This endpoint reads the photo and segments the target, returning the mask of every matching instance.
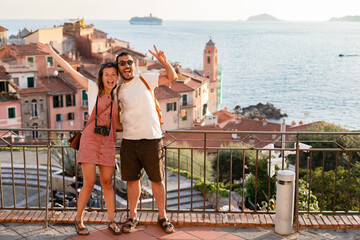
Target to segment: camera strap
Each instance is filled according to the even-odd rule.
[[[98,108],[98,96],[96,100],[95,113],[95,128],[97,125],[97,120],[98,116],[99,116],[107,110],[110,106],[107,106],[99,115],[97,114]],[[112,93],[111,96],[112,96],[110,105],[111,105],[110,112],[110,113],[109,120],[110,118],[109,125],[109,130],[111,130],[111,120],[112,114],[113,102],[113,98]]]

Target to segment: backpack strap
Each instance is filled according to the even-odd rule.
[[[117,107],[118,113],[116,119],[117,130],[121,130],[122,132],[123,127],[121,122],[120,124],[120,116],[121,112],[120,101],[118,96],[120,88],[121,88],[121,84],[119,84],[116,90],[116,94],[115,95],[116,99],[115,100]]]
[[[160,124],[161,125],[163,125],[162,116],[161,109],[159,103],[151,90],[148,84],[141,75],[140,77],[139,75],[139,77],[144,84],[150,92],[150,93],[152,96],[154,100],[156,109],[158,116]]]

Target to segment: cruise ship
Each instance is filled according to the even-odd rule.
[[[151,13],[150,16],[144,17],[135,17],[131,18],[129,22],[132,24],[137,25],[161,25],[162,23],[162,19],[155,17],[151,16],[153,15]]]

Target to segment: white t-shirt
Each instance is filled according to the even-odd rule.
[[[124,83],[121,86],[119,93],[120,106],[122,108],[120,120],[123,126],[123,133],[122,138],[132,140],[149,139],[157,139],[162,138],[162,133],[157,112],[156,109],[154,99],[145,85],[137,75],[130,82]],[[146,73],[141,75],[148,84],[152,92],[158,86],[159,74],[157,73]]]
[[[88,98],[88,112],[89,116],[90,116],[93,110],[96,103],[96,101],[98,94],[98,87],[97,83],[89,79],[88,80],[88,92],[87,90]]]

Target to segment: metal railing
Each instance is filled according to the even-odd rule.
[[[170,191],[170,185],[175,186],[172,199],[177,202],[176,207],[167,207],[168,212],[235,213],[275,213],[276,169],[294,169],[296,178],[295,191],[295,220],[298,227],[298,215],[303,214],[360,214],[359,192],[360,176],[360,132],[273,132],[197,131],[171,130],[166,132],[165,143],[165,168],[169,168],[169,162],[177,178],[170,179],[166,173],[165,178],[165,188]],[[79,182],[77,159],[77,153],[69,147],[66,140],[75,130],[36,129],[37,132],[46,132],[35,142],[28,139],[18,141],[8,135],[16,133],[30,136],[34,129],[0,129],[1,162],[0,177],[0,209],[69,210],[76,210],[76,200],[78,196]],[[117,171],[115,171],[113,185],[117,192],[122,192],[122,196],[116,195],[116,211],[127,211],[126,189],[121,189],[119,185],[123,186]],[[106,211],[101,187],[97,187],[95,196],[89,203],[87,211]],[[140,198],[139,211],[156,211],[155,201],[150,191],[148,199]],[[194,206],[196,194],[198,190],[202,191],[202,206]],[[67,176],[70,162],[74,170],[73,176]],[[190,206],[182,206],[184,197],[189,198]],[[207,207],[207,201],[212,201],[212,207]],[[75,202],[68,196],[72,191]],[[200,168],[203,173],[196,175]],[[187,193],[182,193],[184,186]],[[120,147],[117,143],[117,154]],[[61,203],[58,200],[62,193]],[[58,162],[53,160],[57,156]]]

